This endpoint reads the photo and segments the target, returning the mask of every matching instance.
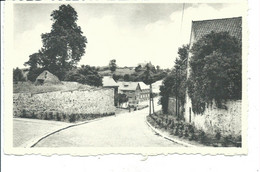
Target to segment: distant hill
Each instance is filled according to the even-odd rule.
[[[131,74],[135,73],[135,68],[133,67],[118,67],[114,73],[114,74],[124,76],[126,74],[132,75]],[[112,74],[111,70],[107,67],[101,67],[100,66],[99,71],[98,73],[103,76],[105,76],[112,75]]]

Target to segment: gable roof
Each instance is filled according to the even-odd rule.
[[[150,89],[150,86],[145,84],[144,82],[138,82],[140,86],[141,90],[148,89]]]
[[[104,87],[118,87],[119,86],[111,76],[104,76],[102,80],[103,86]]]
[[[39,83],[46,84],[44,83],[58,84],[62,82],[58,79],[58,77],[54,75],[47,70],[45,70],[37,77],[35,82],[36,84]]]
[[[229,32],[230,35],[235,37],[239,39],[240,40],[242,40],[242,17],[235,17],[233,18],[214,19],[210,20],[194,21],[192,21],[192,34],[194,34],[194,40],[196,41],[203,37],[203,36],[208,34],[213,31],[216,32]]]
[[[134,91],[138,89],[138,86],[140,89],[140,86],[138,82],[118,82],[119,86],[119,90],[132,91]]]

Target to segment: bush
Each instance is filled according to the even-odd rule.
[[[201,143],[205,143],[207,138],[205,132],[201,130],[200,129],[199,134],[198,136]]]
[[[221,136],[221,133],[219,132],[217,132],[215,136],[216,139],[219,140],[220,140]]]
[[[19,113],[17,113],[16,117],[29,118],[35,119],[50,120],[61,121],[70,122],[74,122],[87,119],[89,120],[102,117],[114,115],[115,113],[94,114],[90,114],[66,113],[62,113],[54,111],[35,112],[32,112],[26,109],[24,109]]]
[[[15,69],[13,69],[13,81],[14,83],[18,83],[20,81],[25,81],[25,79],[22,73],[22,69],[21,71],[18,67]]]

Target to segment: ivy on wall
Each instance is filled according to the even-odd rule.
[[[190,51],[192,55],[190,59],[190,75],[187,81],[188,93],[192,101],[192,108],[195,113],[203,113],[207,104],[212,104],[214,100],[219,108],[224,107],[223,104],[226,100],[236,100],[241,99],[242,95],[242,55],[241,40],[239,40],[235,37],[231,36],[228,32],[222,32],[218,33],[212,32],[210,34],[206,35],[199,40],[195,43],[193,45]]]

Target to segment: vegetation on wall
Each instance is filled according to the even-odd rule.
[[[236,38],[231,36],[226,32],[214,33],[216,32],[211,32],[210,34],[206,35],[196,42],[193,46],[191,50],[192,56],[190,60],[190,75],[187,83],[188,85],[188,93],[191,98],[192,102],[192,108],[195,113],[200,113],[204,112],[206,105],[212,104],[214,100],[218,107],[226,107],[222,104],[227,100],[234,100],[241,99],[242,93],[242,58],[241,41]]]

